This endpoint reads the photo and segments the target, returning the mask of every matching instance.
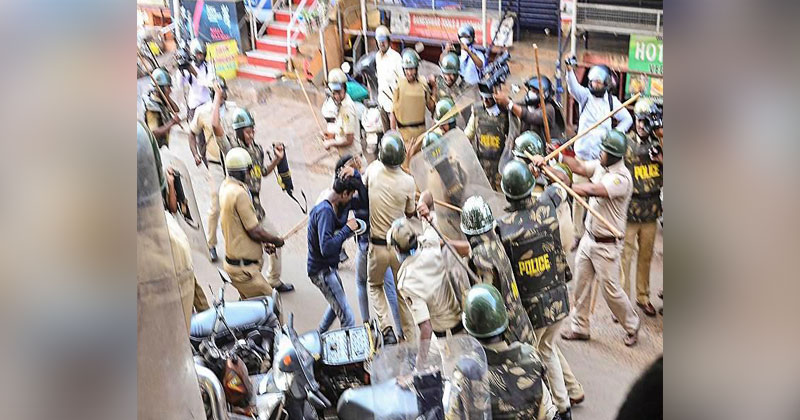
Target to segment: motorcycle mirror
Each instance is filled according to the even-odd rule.
[[[422,53],[423,49],[424,51],[424,46],[421,42],[417,42],[416,44],[415,42],[414,48],[417,53]]]
[[[350,74],[349,73],[351,69],[351,66],[349,62],[343,62],[340,67],[346,74]]]
[[[515,84],[511,84],[511,91],[513,94],[517,94],[521,89],[519,85]]]
[[[225,284],[232,284],[232,282],[228,274],[222,269],[218,267],[217,269],[219,273],[221,278]]]

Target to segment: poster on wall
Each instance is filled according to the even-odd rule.
[[[481,20],[480,16],[462,15],[444,15],[431,11],[407,9],[392,10],[390,30],[394,34],[408,35],[423,38],[455,41],[460,26],[464,24],[471,24],[475,30],[475,39],[477,43],[482,44],[484,31],[488,32],[487,45],[491,42],[491,38],[497,30],[498,24],[497,19],[487,17],[486,29],[481,28]]]
[[[182,29],[186,39],[198,38],[208,43],[223,41],[232,39],[236,41],[237,45],[241,45],[241,41],[236,6],[237,2],[196,0],[198,1],[181,1],[180,6],[181,10],[180,15]]]
[[[207,45],[207,49],[209,60],[214,66],[216,74],[226,80],[229,80],[236,77],[238,65],[237,59],[239,51],[236,41],[231,39],[226,41],[211,43]]]
[[[663,97],[663,38],[651,36],[631,35],[629,46],[629,57],[628,66],[629,72],[626,79],[626,96],[630,96],[636,93],[641,93],[645,96]],[[649,73],[649,74],[636,73],[635,71]],[[654,75],[662,75],[661,77]]]

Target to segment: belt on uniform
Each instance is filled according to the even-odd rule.
[[[449,329],[450,333],[452,334],[456,334],[460,332],[464,329],[462,322],[459,319],[459,321],[456,325]],[[441,332],[433,331],[434,335],[437,337],[442,338],[446,337],[447,331]]]
[[[422,126],[426,123],[424,121],[416,123],[407,124],[403,124],[398,121],[396,123],[398,128],[410,128]]]
[[[245,266],[254,264],[258,263],[258,260],[240,259],[231,259],[225,256],[225,260],[228,264],[232,265],[241,266]]]
[[[213,164],[220,165],[221,167],[222,163],[218,161],[216,161],[208,160],[208,163]]]
[[[599,237],[594,235],[590,232],[589,233],[588,229],[586,233],[592,238],[592,240],[598,243],[616,243],[619,239],[615,237]]]
[[[661,190],[647,193],[636,194],[635,192],[632,196],[639,199],[650,198],[655,197],[660,195],[661,191],[659,191]]]
[[[375,245],[385,246],[388,245],[385,239],[384,238],[380,238],[370,237],[369,239],[370,243],[374,244]]]

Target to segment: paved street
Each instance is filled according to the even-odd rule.
[[[561,343],[565,355],[586,392],[586,401],[572,410],[575,419],[614,420],[618,408],[632,383],[643,369],[663,351],[663,317],[650,318],[639,312],[643,322],[638,346],[626,348],[622,342],[624,333],[620,325],[612,323],[610,313],[601,296],[598,296],[596,311],[592,319],[592,342]],[[330,184],[334,157],[330,156],[317,162],[312,162],[326,153],[315,140],[316,126],[301,95],[294,100],[267,98],[267,102],[249,107],[256,120],[256,140],[268,151],[273,141],[285,142],[297,198],[303,190],[311,208],[320,192]],[[306,277],[306,230],[302,229],[288,240],[283,250],[283,280],[295,284],[296,291],[283,295],[284,310],[294,312],[297,331],[302,332],[316,327],[326,304],[320,292]],[[297,206],[279,187],[273,175],[264,179],[261,196],[268,215],[281,234],[290,229],[304,217]],[[209,189],[205,169],[195,166],[188,148],[188,138],[184,131],[176,127],[171,134],[170,149],[182,158],[191,171],[195,192],[204,224],[209,204]],[[351,305],[358,315],[354,277],[355,244],[351,239],[346,247],[350,260],[341,265],[341,276]],[[663,304],[654,294],[662,287],[662,236],[659,231],[652,268],[651,287],[654,305],[658,308]],[[195,267],[198,279],[203,286],[211,285],[216,290],[222,284],[211,262],[195,257]],[[220,230],[219,236],[221,244],[217,248],[220,257],[224,257],[224,244]],[[225,295],[229,299],[238,299],[235,290],[231,286]],[[178,102],[182,102],[178,94],[172,94]],[[147,85],[140,78],[139,87]]]

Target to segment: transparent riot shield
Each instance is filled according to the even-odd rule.
[[[489,204],[496,219],[504,214],[505,200],[503,195],[494,191],[491,187],[472,147],[463,131],[457,128],[447,132],[436,141],[412,157],[410,161],[410,171],[420,191],[430,190],[435,199],[450,204],[461,207],[468,197],[475,195],[482,196]],[[460,213],[441,206],[435,206],[439,219],[439,226],[443,234],[451,239],[465,239],[460,230]]]
[[[210,261],[206,236],[194,192],[193,184],[188,169],[182,160],[166,148],[160,150],[162,163],[165,170],[172,170],[175,177],[175,191],[177,196],[178,206],[178,211],[174,216],[182,229],[186,234],[192,249],[192,256],[194,260],[201,258]]]
[[[453,419],[491,419],[491,413],[488,370],[485,352],[477,340],[467,335],[460,335],[447,338],[433,338],[429,343],[427,353],[421,356],[419,343],[407,343],[385,347],[373,360],[371,376],[373,385],[369,391],[372,397],[373,416],[374,420]]]
[[[180,419],[205,417],[187,333],[167,226],[161,190],[163,177],[159,177],[160,165],[155,162],[159,152],[148,139],[149,132],[140,121],[137,130],[137,319],[138,323],[137,346],[137,374],[138,418]]]

